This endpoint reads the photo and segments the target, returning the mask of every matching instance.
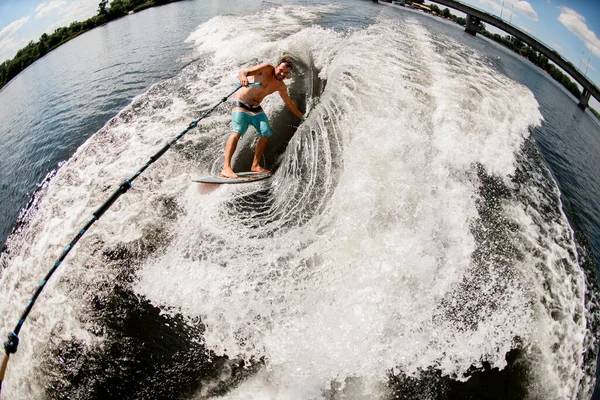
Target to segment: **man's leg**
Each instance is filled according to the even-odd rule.
[[[226,145],[224,159],[225,157],[224,165],[223,169],[221,173],[221,176],[229,178],[238,178],[238,175],[234,173],[231,166],[231,162],[232,158],[237,146],[237,144],[241,136],[238,132],[232,132],[227,141]]]
[[[263,111],[262,113],[256,114],[252,122],[255,128],[259,134],[259,139],[256,145],[255,155],[252,163],[251,170],[253,172],[257,172],[270,173],[270,171],[260,166],[263,154],[266,148],[269,137],[272,135],[272,129],[265,113]]]
[[[265,150],[269,137],[267,136],[260,136],[256,145],[255,155],[252,163],[251,172],[263,172],[270,173],[270,171],[260,166],[260,162],[263,154]]]

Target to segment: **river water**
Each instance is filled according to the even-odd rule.
[[[336,2],[244,0],[232,5],[197,0],[146,10],[86,33],[39,60],[0,92],[2,236],[7,242],[0,259],[0,333],[12,331],[29,298],[67,244],[120,183],[138,170],[158,149],[232,90],[238,70],[288,54],[298,61],[288,85],[290,96],[310,116],[301,126],[276,95],[262,103],[276,132],[265,154],[265,165],[275,171],[271,179],[252,184],[208,187],[190,183],[194,177],[219,172],[230,120],[230,106],[221,106],[146,171],[81,240],[46,287],[21,332],[19,351],[10,360],[2,398],[269,399],[437,399],[482,398],[492,392],[499,398],[548,399],[591,398],[595,381],[598,323],[597,261],[600,254],[600,125],[542,71],[485,39],[464,34],[461,27],[395,6],[349,0]],[[250,131],[241,142],[233,168],[248,169],[256,136]]]

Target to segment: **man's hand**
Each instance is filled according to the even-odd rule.
[[[238,76],[239,82],[241,86],[247,87],[248,85],[248,80],[247,75],[242,72],[240,72]]]

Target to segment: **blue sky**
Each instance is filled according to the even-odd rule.
[[[600,87],[600,0],[459,0],[465,3],[499,16],[532,35],[557,51],[584,73]],[[91,17],[97,13],[99,0],[0,0],[0,62],[14,57],[17,50],[23,47],[31,40],[37,41],[42,33],[52,33],[57,27],[66,26],[77,20],[81,21]],[[600,105],[594,101],[592,106],[598,109]],[[460,15],[458,11],[451,11],[455,14]]]
[[[32,40],[36,42],[43,33],[52,33],[57,27],[66,26],[77,20],[81,21],[94,16],[97,12],[99,0],[48,0],[44,1],[36,0],[0,0],[0,62],[13,58],[17,51]]]

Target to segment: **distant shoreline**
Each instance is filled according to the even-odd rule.
[[[65,43],[93,29],[104,25],[112,21],[138,12],[153,7],[164,5],[184,0],[113,0],[108,8],[108,0],[101,0],[98,9],[98,14],[82,22],[75,21],[68,27],[62,27],[58,28],[51,34],[42,34],[37,42],[30,41],[28,45],[18,51],[14,58],[5,61],[0,64],[0,90],[14,78],[36,61]]]
[[[478,33],[495,42],[501,45],[531,62],[559,83],[577,99],[581,98],[581,91],[575,82],[574,82],[558,68],[549,62],[548,58],[535,50],[518,39],[508,34],[504,36],[497,34],[493,34],[486,30],[485,26],[482,22],[479,26]],[[466,26],[466,19],[452,14],[448,8],[441,9],[435,4],[428,6],[423,5],[423,0],[381,0],[385,2],[407,7],[423,12],[432,14],[432,15],[455,23],[462,26]],[[600,120],[600,113],[588,105],[589,110]]]

